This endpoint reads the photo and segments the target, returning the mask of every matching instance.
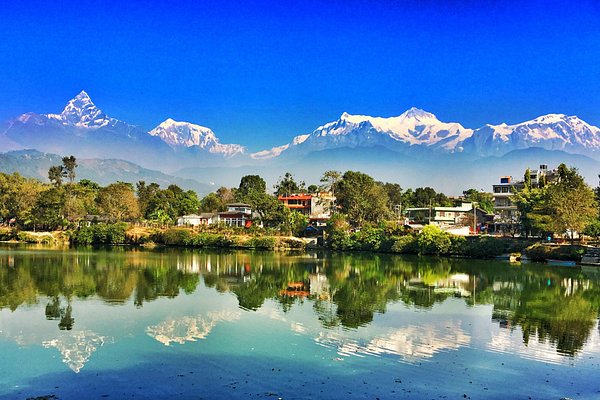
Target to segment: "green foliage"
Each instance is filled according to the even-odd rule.
[[[600,238],[600,222],[599,220],[595,220],[587,226],[583,232],[585,235],[590,236],[594,238]]]
[[[538,243],[525,248],[525,254],[531,259],[535,261],[544,261],[549,259],[564,260],[580,261],[585,252],[585,248],[581,246],[565,245],[555,245]]]
[[[106,187],[101,189],[98,196],[98,203],[101,213],[112,222],[130,221],[136,219],[139,215],[139,208],[132,184],[122,182],[118,182],[109,185]]]
[[[247,197],[252,194],[259,193],[266,193],[266,182],[258,175],[247,175],[241,178],[240,184],[235,196],[237,201],[248,202]]]
[[[127,228],[128,227],[126,223],[107,224],[101,223],[86,227],[82,227],[73,232],[71,236],[71,243],[79,245],[104,245],[125,244],[128,242],[126,234]]]
[[[218,212],[227,210],[225,204],[220,196],[216,193],[211,192],[201,200],[200,205],[200,210],[207,213],[212,212]]]
[[[63,179],[64,168],[61,166],[51,166],[48,171],[48,177],[51,183],[52,183],[57,187],[62,185]]]
[[[249,243],[250,247],[258,249],[265,249],[270,250],[274,249],[276,245],[276,241],[274,237],[270,236],[256,236],[251,238]]]
[[[426,225],[423,229],[417,236],[417,241],[420,254],[432,254],[436,255],[445,254],[450,250],[451,242],[450,237],[451,235],[443,231],[437,225]]]
[[[189,245],[194,243],[192,239],[192,235],[190,229],[180,228],[174,228],[166,230],[162,234],[162,243],[166,245],[177,246],[184,246]]]
[[[381,185],[376,182],[372,177],[361,172],[347,171],[335,185],[335,193],[337,203],[343,213],[348,217],[348,221],[353,225],[359,227],[368,222],[375,223],[386,219],[389,215],[389,211],[388,206],[389,202],[388,195]]]
[[[76,173],[75,175],[75,170],[78,165],[76,162],[76,158],[72,155],[67,157],[63,157],[62,161],[63,163],[63,175],[67,177],[69,179],[70,183],[73,183],[75,179]]]
[[[284,195],[296,194],[302,192],[306,190],[304,182],[300,182],[300,184],[296,183],[293,176],[290,172],[286,172],[283,178],[280,178],[276,185],[274,186],[275,190],[275,195],[279,196]]]
[[[51,233],[47,233],[36,234],[29,232],[18,232],[16,239],[21,242],[27,243],[48,244],[52,244],[57,242]]]
[[[474,189],[470,189],[463,191],[463,195],[466,201],[471,202],[475,202],[479,208],[490,214],[494,212],[494,206],[493,197],[492,193],[481,192]]]
[[[410,235],[401,236],[396,238],[390,250],[395,253],[406,254],[417,254],[419,251],[419,247],[416,235],[408,234]]]

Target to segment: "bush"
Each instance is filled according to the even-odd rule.
[[[0,229],[0,241],[6,241],[13,240],[17,238],[17,234],[16,230],[12,229]]]
[[[275,247],[276,242],[274,237],[268,236],[264,236],[260,237],[256,236],[257,237],[252,237],[249,242],[250,247],[252,247],[258,249],[274,249]]]
[[[74,231],[69,240],[74,244],[82,245],[101,244],[126,244],[128,241],[126,236],[127,224],[125,223],[116,223],[114,224],[98,224],[87,227],[82,227],[75,231]]]
[[[27,243],[48,244],[55,243],[55,240],[51,233],[45,233],[35,234],[28,232],[19,232],[17,235],[17,240],[23,242]]]
[[[417,254],[419,251],[419,249],[416,236],[412,235],[404,235],[406,236],[401,236],[396,239],[391,247],[391,251],[395,253],[410,254]]]
[[[181,228],[172,228],[168,229],[162,233],[162,243],[166,245],[179,246],[183,246],[188,245],[193,243],[192,235],[189,229]]]
[[[303,241],[298,239],[283,237],[284,238],[279,238],[279,240],[277,244],[277,247],[286,249],[301,250],[305,248],[307,244]]]
[[[433,255],[447,254],[451,245],[450,234],[443,231],[436,225],[426,225],[423,229],[417,236],[417,241],[419,250],[419,254],[435,254]]]
[[[535,261],[544,261],[550,259],[563,260],[580,261],[585,252],[585,248],[580,246],[564,245],[553,245],[537,243],[525,249],[525,254],[531,259]]]

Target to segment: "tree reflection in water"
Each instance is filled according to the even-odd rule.
[[[500,327],[512,330],[520,328],[526,345],[534,338],[541,342],[549,342],[562,354],[570,356],[577,354],[588,340],[597,320],[600,307],[600,274],[576,268],[548,268],[538,265],[514,267],[501,262],[362,254],[290,254],[266,252],[203,252],[188,250],[145,251],[132,249],[88,250],[77,249],[64,251],[0,252],[0,307],[15,311],[20,305],[35,304],[42,295],[47,303],[44,313],[47,319],[58,320],[59,330],[71,330],[75,324],[76,304],[71,300],[96,296],[107,302],[119,304],[132,300],[137,307],[161,297],[173,298],[181,294],[194,292],[202,277],[205,286],[237,297],[240,308],[250,311],[260,309],[269,299],[277,302],[285,313],[299,303],[309,302],[322,327],[358,328],[372,322],[376,314],[383,314],[390,303],[400,301],[409,306],[428,309],[450,297],[463,298],[467,305],[493,304],[492,318]]]

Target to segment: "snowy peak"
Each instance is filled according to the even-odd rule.
[[[235,144],[221,144],[219,140],[211,129],[206,127],[187,122],[178,121],[168,118],[147,134],[158,137],[173,148],[182,147],[191,148],[196,147],[207,150],[212,153],[218,153],[227,156],[232,156],[245,152],[245,147]]]
[[[439,121],[435,115],[415,107],[413,107],[396,117],[374,117],[363,115],[352,115],[346,112],[342,114],[339,120],[324,125],[318,128],[313,132],[312,136],[343,135],[354,133],[360,128],[364,128],[366,122],[376,131],[397,141],[412,145],[439,146],[447,150],[453,150],[456,143],[465,139],[472,134],[472,130],[466,129],[457,123],[446,123]]]
[[[115,125],[118,121],[109,117],[93,103],[90,97],[85,91],[81,91],[80,93],[70,100],[60,114],[47,114],[46,117],[52,120],[56,120],[64,125],[71,125],[83,128],[100,128],[109,125]]]
[[[466,151],[482,155],[502,155],[514,150],[523,149],[531,147],[539,147],[548,150],[561,150],[585,154],[592,154],[600,151],[600,129],[587,123],[576,116],[568,116],[564,114],[547,114],[524,122],[512,125],[503,124],[495,125],[487,125],[476,130],[472,137],[468,138],[462,145]]]
[[[411,107],[410,109],[401,114],[399,118],[404,119],[413,119],[421,122],[421,121],[425,123],[434,121],[438,121],[435,115],[415,107]]]

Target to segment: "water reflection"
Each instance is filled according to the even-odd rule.
[[[183,344],[187,342],[192,342],[201,339],[205,339],[218,323],[224,321],[234,321],[240,318],[240,312],[220,311],[222,312],[210,312],[203,316],[187,316],[176,319],[169,319],[157,325],[148,327],[146,331],[148,335],[166,346],[170,346],[172,343]]]
[[[319,333],[315,340],[318,344],[336,349],[340,356],[357,356],[361,357],[367,355],[376,356],[385,354],[399,356],[404,362],[415,362],[432,357],[441,351],[456,350],[464,346],[468,346],[471,340],[470,335],[462,330],[456,322],[436,323],[438,324],[415,325],[395,330],[375,337],[367,341],[354,339],[337,332],[324,331]]]
[[[90,331],[74,331],[59,336],[53,339],[43,341],[42,344],[45,348],[55,348],[61,353],[63,362],[72,370],[77,373],[81,370],[94,352],[105,343],[106,337],[102,336]]]
[[[416,309],[427,310],[452,298],[458,298],[470,307],[492,305],[491,321],[499,328],[486,347],[492,351],[511,351],[538,358],[540,346],[550,346],[559,358],[565,356],[574,357],[589,343],[596,328],[600,304],[600,275],[594,270],[552,268],[536,265],[515,267],[498,262],[354,254],[293,254],[250,252],[207,253],[181,250],[154,251],[112,249],[105,251],[32,251],[0,250],[0,307],[12,310],[44,300],[46,319],[57,321],[58,330],[77,334],[45,341],[43,345],[58,348],[65,358],[74,370],[80,368],[91,352],[103,342],[89,333],[77,332],[77,299],[96,297],[111,305],[123,304],[131,300],[138,307],[162,297],[173,298],[182,293],[194,293],[202,278],[205,287],[236,296],[240,310],[253,311],[261,309],[267,301],[275,301],[284,315],[301,303],[310,306],[319,329],[292,322],[291,328],[298,333],[311,335],[318,344],[335,348],[340,355],[395,354],[407,359],[427,358],[440,351],[456,349],[471,342],[470,336],[457,321],[444,319],[429,325],[416,324],[386,331],[371,337],[354,338],[340,330],[356,330],[372,323],[376,315],[385,314],[389,305],[399,302]],[[208,313],[167,320],[148,327],[146,333],[163,344],[183,343],[205,338],[219,322],[237,320],[243,311],[232,313]],[[522,343],[517,346],[506,338],[521,334]]]

